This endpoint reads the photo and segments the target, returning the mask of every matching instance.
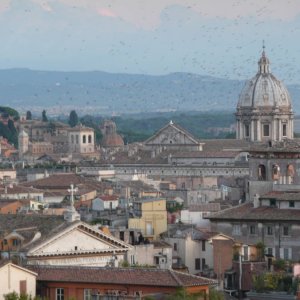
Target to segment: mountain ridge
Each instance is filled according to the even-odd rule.
[[[246,80],[227,79],[191,73],[178,72],[160,75],[131,74],[123,73],[112,73],[101,71],[53,71],[33,70],[24,68],[0,69],[0,105],[11,106],[22,112],[29,110],[37,112],[47,109],[48,114],[67,114],[73,109],[78,110],[80,114],[99,114],[106,115],[128,113],[178,111],[235,110],[239,95],[244,85]],[[287,85],[293,101],[294,111],[300,112],[300,104],[295,100],[300,98],[300,85],[296,84]]]

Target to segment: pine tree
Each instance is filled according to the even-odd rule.
[[[43,110],[42,115],[42,121],[44,122],[48,122],[48,119],[46,115],[46,110]]]
[[[31,111],[27,111],[26,114],[26,120],[32,120],[32,115]]]
[[[72,110],[70,113],[69,120],[68,122],[71,127],[75,127],[78,123],[79,121],[78,116],[75,110]]]

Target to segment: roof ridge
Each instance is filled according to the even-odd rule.
[[[223,214],[224,213],[229,211],[233,209],[239,208],[243,206],[245,206],[251,204],[251,202],[247,202],[246,200],[246,202],[239,205],[227,208],[214,213],[210,216],[208,218],[212,217],[216,217]]]
[[[168,271],[174,279],[178,285],[179,284],[181,286],[183,286],[184,285],[182,281],[180,279],[175,273],[177,271],[172,270],[168,270]]]

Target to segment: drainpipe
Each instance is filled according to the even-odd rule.
[[[242,299],[242,255],[239,255],[239,299]]]

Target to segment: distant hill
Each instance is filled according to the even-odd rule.
[[[147,112],[190,111],[223,110],[234,110],[241,90],[245,81],[223,79],[186,73],[174,73],[162,76],[119,74],[112,74],[98,71],[84,72],[70,72],[36,71],[25,69],[11,69],[9,70],[0,70],[0,105],[13,107],[19,111],[30,110],[34,113],[40,113],[44,107],[48,114],[69,114],[70,110],[75,109],[80,114],[102,114],[100,115]],[[300,85],[287,85],[294,102],[294,110],[300,113],[300,102],[296,101],[300,96]]]

